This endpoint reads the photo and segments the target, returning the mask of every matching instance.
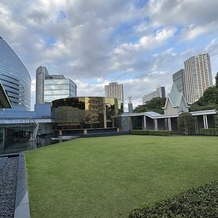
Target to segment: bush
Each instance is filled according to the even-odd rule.
[[[176,196],[172,198],[169,198],[161,202],[157,203],[153,206],[140,209],[135,209],[130,213],[129,218],[147,218],[156,217],[154,218],[162,217],[173,218],[178,217],[176,218],[183,217],[189,218],[200,217],[218,217],[218,180],[209,184],[195,188],[191,189]]]
[[[201,135],[212,136],[218,136],[218,129],[216,128],[211,128],[207,129],[200,129],[200,133]]]
[[[172,131],[166,130],[133,130],[132,129],[131,134],[136,135],[148,135],[163,136],[168,136],[172,135]]]
[[[184,112],[182,113],[178,116],[177,121],[178,129],[179,133],[186,135],[191,135],[195,133],[195,119],[193,118],[191,113],[187,112]]]

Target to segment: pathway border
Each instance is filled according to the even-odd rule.
[[[23,152],[19,154],[18,175],[17,176],[17,185],[16,196],[15,207],[14,218],[30,218],[30,213],[29,200],[27,182],[27,178],[25,162],[25,156]]]

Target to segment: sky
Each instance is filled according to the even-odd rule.
[[[35,102],[35,73],[38,66],[45,66],[50,74],[63,74],[77,84],[77,96],[104,96],[104,86],[113,81],[124,85],[125,108],[127,105],[130,97],[134,107],[142,104],[142,97],[160,86],[164,86],[169,94],[172,84],[172,74],[185,67],[183,62],[192,56],[208,52],[210,54],[213,79],[218,71],[218,0],[212,0],[94,0],[15,0],[0,0],[0,35],[16,53],[24,64],[31,76],[32,82],[32,109]]]

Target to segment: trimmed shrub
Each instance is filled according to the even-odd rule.
[[[192,114],[188,112],[184,112],[182,113],[178,116],[177,121],[178,129],[179,133],[186,135],[190,135],[195,134],[195,120],[192,115]]]
[[[132,129],[131,134],[136,135],[147,135],[162,136],[168,136],[172,135],[172,131],[166,130],[133,130]]]
[[[211,128],[207,129],[200,129],[200,133],[201,135],[210,136],[218,136],[218,129],[216,128]]]
[[[218,180],[213,182],[196,188],[191,189],[176,196],[172,198],[169,198],[165,200],[155,204],[154,206],[140,209],[135,209],[130,213],[129,218],[156,218],[161,217],[174,218],[187,217],[185,218],[204,217],[218,217]]]

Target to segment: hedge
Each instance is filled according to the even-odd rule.
[[[189,190],[178,195],[172,198],[168,198],[158,203],[153,206],[139,209],[135,209],[130,212],[129,218],[156,218],[161,217],[174,218],[187,217],[185,218],[203,217],[201,218],[210,217],[218,217],[218,181],[214,181],[209,184],[204,185],[197,188],[189,189]]]
[[[132,129],[131,134],[136,135],[148,135],[163,136],[168,136],[172,135],[172,131],[166,130],[133,130]]]
[[[200,129],[200,133],[201,135],[212,136],[218,136],[218,129],[216,128],[211,128],[207,129]]]

